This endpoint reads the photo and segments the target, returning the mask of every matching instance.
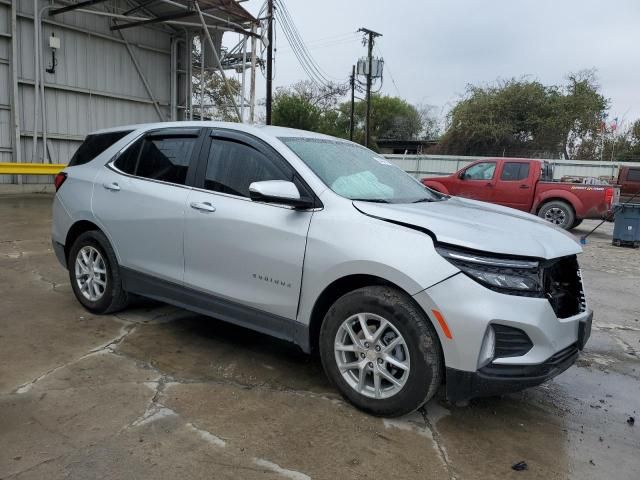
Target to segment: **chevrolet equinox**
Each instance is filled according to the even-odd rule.
[[[54,251],[69,273],[71,285],[79,302],[92,313],[103,314],[124,309],[133,294],[152,298],[293,342],[306,352],[318,351],[327,376],[344,397],[361,409],[376,415],[399,416],[421,407],[444,383],[447,399],[457,401],[514,391],[539,384],[572,366],[591,333],[592,312],[587,308],[577,256],[582,249],[571,236],[534,216],[508,208],[441,194],[429,189],[378,154],[359,145],[333,137],[292,129],[211,122],[183,122],[139,125],[103,130],[89,135],[55,182],[52,237]]]

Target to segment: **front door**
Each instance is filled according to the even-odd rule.
[[[185,285],[212,295],[232,305],[248,307],[292,320],[296,319],[307,234],[313,212],[297,210],[286,206],[254,202],[249,197],[249,186],[252,182],[266,180],[297,180],[292,167],[273,150],[251,136],[236,132],[215,131],[204,149],[195,189],[189,194],[185,228]],[[300,189],[306,187],[298,183]]]
[[[182,284],[184,270],[183,243],[184,212],[189,190],[186,186],[189,170],[195,175],[195,165],[190,167],[190,162],[198,150],[200,129],[174,128],[151,132],[131,145],[112,162],[103,168],[95,184],[93,210],[117,253],[120,264],[124,267],[159,278]]]
[[[489,202],[492,202],[496,166],[496,162],[479,162],[472,165],[464,170],[457,185],[457,192],[450,192],[454,195],[471,199]]]

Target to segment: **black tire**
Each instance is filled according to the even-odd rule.
[[[572,229],[577,228],[583,221],[583,219],[576,219],[573,224],[571,228]]]
[[[125,308],[129,302],[129,296],[123,288],[122,278],[115,254],[107,238],[102,232],[95,230],[85,232],[78,237],[71,247],[67,261],[69,276],[72,288],[77,299],[90,312],[98,314],[106,314],[116,312]],[[100,254],[104,260],[106,272],[106,283],[103,295],[94,302],[83,295],[77,281],[75,267],[76,259],[81,249],[87,246],[95,248]]]
[[[392,417],[407,414],[421,407],[437,392],[443,377],[443,358],[440,342],[431,322],[408,295],[394,288],[383,286],[371,286],[358,289],[342,296],[331,307],[325,316],[320,333],[320,353],[323,366],[327,376],[345,398],[358,408],[373,415]],[[380,316],[391,322],[405,340],[409,356],[410,368],[406,381],[399,391],[388,398],[372,398],[358,392],[345,380],[339,369],[334,348],[334,344],[338,331],[345,320],[359,313],[368,313]]]
[[[552,200],[542,205],[538,212],[538,216],[566,230],[573,228],[574,223],[576,220],[573,208],[566,202],[558,200]]]

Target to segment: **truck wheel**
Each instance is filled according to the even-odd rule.
[[[67,262],[71,286],[78,301],[90,312],[100,314],[112,313],[124,309],[128,303],[129,296],[122,286],[122,279],[115,254],[106,236],[101,231],[87,231],[79,236],[73,244],[70,250]]]
[[[572,229],[577,228],[583,221],[583,219],[576,219],[573,224],[571,228]]]
[[[409,413],[420,407],[435,394],[441,382],[443,371],[442,353],[438,337],[430,321],[410,297],[394,288],[379,286],[372,286],[358,289],[343,296],[334,303],[325,316],[320,333],[320,351],[323,367],[328,377],[346,399],[359,408],[371,414],[382,416],[397,416]]]
[[[554,200],[546,203],[541,207],[538,213],[538,216],[568,231],[573,225],[575,221],[575,215],[571,206],[564,201]]]

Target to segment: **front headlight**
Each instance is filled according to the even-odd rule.
[[[491,254],[477,253],[451,247],[439,246],[436,249],[440,255],[460,269],[464,273],[474,280],[491,289],[512,295],[535,296],[544,297],[543,291],[542,270],[538,261],[534,260],[495,256]]]

